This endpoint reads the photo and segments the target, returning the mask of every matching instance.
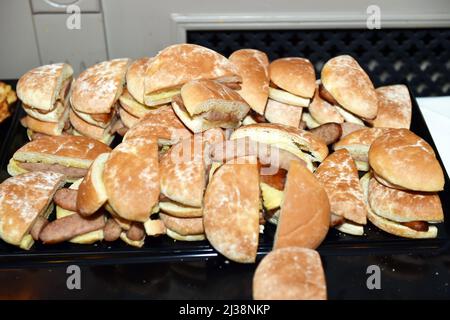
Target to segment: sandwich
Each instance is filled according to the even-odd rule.
[[[66,181],[73,182],[78,179],[85,176],[91,163],[102,153],[109,152],[111,149],[106,145],[91,138],[78,136],[70,136],[43,136],[24,145],[15,152],[9,162],[7,170],[10,175],[14,176],[22,173],[36,171],[50,171],[64,174]]]
[[[326,280],[320,257],[317,251],[305,248],[293,247],[274,250],[270,252],[259,264],[255,272],[253,279],[253,300],[327,300],[327,293]]]
[[[367,223],[367,210],[359,180],[358,172],[355,163],[350,154],[346,149],[340,149],[327,157],[320,165],[315,172],[315,176],[325,189],[327,193],[330,204],[332,216],[331,221],[331,226],[342,232],[354,235],[362,236],[364,233],[364,227]]]
[[[378,99],[378,112],[376,118],[371,122],[374,127],[400,128],[410,129],[412,110],[411,100],[408,89],[405,85],[393,85],[376,88],[376,92]]]
[[[326,100],[332,104],[337,106],[342,115],[347,121],[352,122],[359,118],[366,119],[373,119],[376,117],[378,108],[378,101],[375,89],[369,77],[353,57],[346,55],[341,55],[328,60],[323,67],[321,73],[321,81],[322,87],[319,93]]]
[[[175,114],[171,106],[163,106],[156,109],[149,111],[135,126],[126,132],[123,141],[130,140],[137,138],[156,137],[159,146],[169,146],[175,144],[181,140],[192,137],[192,133],[188,130]]]
[[[235,65],[242,78],[241,89],[237,90],[237,91],[241,96],[249,105],[252,110],[253,111],[260,115],[264,115],[264,113],[269,93],[269,84],[270,80],[269,75],[269,61],[267,55],[261,51],[253,49],[242,49],[234,52],[229,56],[229,61]]]
[[[0,184],[0,238],[6,242],[26,250],[29,250],[38,239],[43,228],[47,222],[47,218],[53,210],[53,205],[52,198],[56,191],[64,185],[64,175],[59,173],[38,171],[36,172],[30,172],[8,178]]]
[[[156,138],[146,138],[128,140],[124,141],[115,148],[110,154],[104,165],[103,176],[103,181],[106,192],[108,204],[110,205],[116,215],[128,221],[134,221],[143,223],[149,219],[155,207],[157,207],[160,189],[159,176],[158,149]]]
[[[61,135],[64,129],[67,129],[68,119],[69,98],[73,74],[73,70],[70,65],[63,63],[58,63],[35,68],[24,74],[19,80],[17,86],[17,95],[23,104],[23,108],[27,115],[21,123],[30,130],[50,135]]]
[[[371,173],[367,173],[361,180],[361,184],[364,190],[368,208],[368,218],[375,226],[388,233],[401,237],[417,239],[432,238],[436,238],[438,233],[437,227],[431,224],[443,222],[444,218],[443,211],[440,199],[438,193],[424,193],[413,191],[395,189],[384,185],[374,178]]]
[[[437,192],[443,190],[444,186],[444,176],[443,171],[432,147],[424,140],[407,129],[392,129],[376,139],[370,147],[369,153],[369,164],[373,171],[375,178],[381,183],[391,188],[422,192]]]
[[[51,122],[43,121],[29,115],[26,116],[20,119],[20,123],[27,129],[27,135],[30,141],[32,140],[34,134],[43,134],[51,136],[59,136],[69,134],[71,130],[71,126],[69,120],[69,112],[70,108],[65,108],[64,112],[58,120],[58,122]]]
[[[237,92],[218,82],[207,80],[193,80],[183,85],[179,95],[173,97],[172,106],[174,111],[184,124],[187,127],[194,133],[199,133],[211,128],[237,128],[241,123],[241,121],[249,111],[250,107],[245,101]]]
[[[204,239],[203,232],[199,233],[192,233],[189,229],[191,225],[195,221],[202,221],[203,209],[203,198],[207,180],[207,173],[209,165],[209,160],[207,151],[210,144],[217,144],[225,139],[224,135],[221,129],[210,129],[202,134],[198,134],[190,139],[186,139],[171,147],[160,159],[160,179],[161,193],[159,205],[161,219],[164,223],[167,229],[167,235],[181,241],[183,236],[199,236],[197,237],[188,237],[186,240]],[[176,222],[180,225],[186,224],[189,226],[186,232],[179,232],[166,223],[168,221]],[[161,217],[161,213],[165,214],[165,218]]]
[[[82,244],[90,244],[104,240],[104,234],[103,230],[105,225],[104,221],[106,220],[105,213],[106,211],[99,212],[96,209],[96,215],[95,219],[85,219],[85,221],[91,222],[90,226],[85,222],[86,228],[87,229],[79,228],[80,224],[78,226],[73,232],[66,226],[70,224],[74,227],[74,220],[58,220],[74,215],[79,215],[76,204],[77,195],[79,192],[79,187],[84,179],[79,179],[72,184],[68,189],[61,189],[55,194],[54,201],[56,205],[56,218],[59,222],[66,221],[65,225],[60,224],[60,233],[65,233],[64,237],[60,237],[58,241],[69,238],[68,242]],[[77,220],[81,220],[84,218],[80,216]],[[48,236],[47,234],[48,239],[55,236]],[[92,231],[85,231],[91,229]],[[45,238],[45,232],[43,236]]]
[[[216,170],[206,189],[204,198],[203,223],[206,236],[211,245],[220,253],[230,260],[242,263],[251,263],[255,262],[257,252],[259,233],[259,219],[260,199],[258,166],[255,157],[238,158],[237,161],[224,164]]]
[[[204,160],[202,142],[195,139],[186,139],[175,145],[166,153],[161,157],[160,164],[160,174],[161,194],[164,198],[159,202],[160,211],[172,216],[180,218],[202,218],[203,196],[207,181],[206,176],[206,164]],[[171,228],[166,225],[169,230]]]
[[[292,153],[304,161],[309,169],[313,171],[314,167],[313,162],[320,162],[324,160],[328,154],[328,149],[326,145],[323,141],[307,131],[291,127],[278,124],[261,123],[238,127],[230,136],[230,140],[248,137],[250,140],[267,144]]]
[[[292,162],[288,171],[286,181],[279,219],[275,235],[273,248],[277,249],[291,247],[300,247],[314,249],[318,247],[325,238],[328,232],[330,223],[330,204],[325,190],[313,174],[304,166],[297,162]]]
[[[74,83],[71,98],[71,103],[72,111],[70,118],[72,124],[77,133],[91,137],[104,142],[111,142],[113,137],[110,128],[117,119],[116,114],[118,108],[117,102],[122,93],[125,81],[125,77],[129,62],[129,59],[116,59],[102,62],[90,67],[81,73]]]
[[[133,61],[129,66],[126,75],[126,85],[119,99],[119,115],[125,125],[129,128],[132,126],[131,120],[135,122],[145,116],[150,110],[155,108],[144,105],[144,84],[145,74],[148,66],[153,58],[145,57]]]
[[[172,98],[180,93],[181,87],[186,83],[192,80],[214,80],[230,86],[234,88],[239,88],[239,84],[242,80],[238,73],[237,69],[228,59],[216,52],[207,48],[198,45],[190,44],[177,44],[168,47],[161,51],[148,65],[144,82],[144,104],[148,106],[155,106],[170,103]]]
[[[275,60],[270,63],[269,69],[271,84],[269,91],[269,98],[279,102],[298,107],[308,107],[310,100],[314,95],[316,78],[314,68],[312,64],[308,59],[294,57],[296,58],[283,58]]]
[[[354,131],[346,135],[332,146],[334,150],[347,149],[350,153],[352,157],[355,161],[358,171],[369,171],[368,154],[369,150],[372,144],[375,140],[391,130],[387,128],[366,128]]]

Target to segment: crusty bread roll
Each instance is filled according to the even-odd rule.
[[[349,152],[345,149],[341,149],[331,154],[320,165],[315,172],[316,177],[324,187],[327,193],[331,208],[331,212],[335,215],[342,216],[347,220],[359,224],[361,229],[367,222],[367,211],[362,190],[359,181],[358,172],[355,164]]]
[[[256,162],[256,158],[252,157],[240,158],[236,162],[223,164],[214,174],[206,189],[204,200],[203,222],[207,239],[215,249],[229,259],[237,262],[246,263],[253,263],[256,257],[259,233],[259,210],[260,206],[259,181],[259,174]]]
[[[285,91],[294,95],[309,99],[313,97],[316,88],[315,81],[316,81],[314,68],[312,64],[308,59],[295,57],[291,57],[287,58],[283,58],[277,59],[271,62],[269,67],[271,80],[276,86]]]
[[[25,104],[31,107],[46,111],[54,110],[55,103],[59,96],[65,82],[70,80],[73,74],[73,70],[71,66],[65,63],[56,63],[58,64],[45,65],[33,69],[24,74],[18,81],[16,90],[18,98]]]
[[[248,104],[245,101],[238,93],[222,84],[209,80],[196,80],[186,83],[181,89],[181,96],[174,98],[172,105],[175,112],[181,120],[192,132],[197,133],[202,132],[208,129],[217,127],[228,128],[233,128],[238,127],[243,119],[250,109]]]
[[[284,196],[274,241],[274,249],[290,247],[299,247],[315,249],[319,246],[324,239],[328,231],[330,223],[330,204],[325,190],[312,173],[298,162],[292,162],[288,172],[284,192]]]
[[[390,86],[386,86],[377,88],[376,91],[378,99],[378,111],[377,116],[372,123],[374,127],[402,128],[409,129],[411,124],[412,108],[411,100],[408,89],[405,85],[394,85]]]
[[[64,175],[59,173],[49,172],[38,171],[21,174],[17,176],[8,178],[0,184],[0,238],[6,242],[20,247],[26,250],[30,249],[34,242],[29,233],[38,216],[48,217],[53,207],[51,205],[53,196],[57,190],[63,186],[64,182]]]
[[[77,209],[78,213],[84,216],[87,216],[92,214],[99,210],[104,204],[108,198],[103,181],[103,173],[105,164],[109,156],[109,153],[103,153],[96,158],[90,167],[85,177],[78,188],[77,199]]]
[[[305,248],[293,247],[283,248],[272,251],[261,261],[256,270],[253,279],[253,299],[258,300],[327,300],[327,292],[325,276],[320,257],[317,251]]]
[[[145,106],[145,105],[135,100],[133,96],[132,97],[130,93],[129,92],[126,87],[122,93],[122,94],[119,99],[120,105],[120,107],[127,111],[130,114],[137,118],[141,118],[145,116],[149,111],[153,109],[153,108]]]
[[[323,67],[321,73],[321,82],[325,88],[342,107],[354,114],[363,118],[372,119],[376,118],[378,107],[378,101],[375,89],[369,77],[353,57],[346,55],[341,55],[328,60]]]
[[[144,85],[146,72],[149,65],[153,58],[147,57],[143,57],[132,62],[128,67],[126,75],[126,82],[127,90],[135,101],[144,106]]]
[[[132,221],[144,222],[148,220],[152,212],[152,209],[157,205],[160,191],[159,178],[158,147],[156,142],[156,138],[145,138],[139,139],[134,139],[125,141],[118,145],[111,153],[105,164],[103,175],[103,179],[109,203],[116,214],[127,220]]]
[[[242,49],[234,52],[230,55],[229,59],[236,67],[242,79],[241,89],[237,91],[253,110],[263,116],[269,93],[269,84],[270,80],[269,75],[269,61],[267,55],[261,51],[253,49]]]
[[[73,109],[70,109],[69,114],[69,119],[71,124],[78,134],[95,139],[109,145],[112,141],[114,137],[111,131],[112,124],[114,123],[110,122],[109,126],[105,128],[100,127],[89,123],[80,118],[78,114],[73,111]]]
[[[405,220],[405,218],[414,219],[414,214],[419,212],[419,208],[415,208],[401,200],[408,198],[416,204],[425,205],[425,209],[432,209],[431,215],[421,212],[417,215],[417,219],[430,217],[440,219],[439,206],[433,196],[429,197],[417,194],[413,195],[405,193],[401,193],[397,194],[396,192],[404,192],[399,190],[389,188],[377,183],[369,172],[361,178],[360,182],[363,189],[368,208],[368,220],[377,227],[386,232],[395,235],[406,238],[419,239],[436,238],[438,233],[437,227],[428,225],[429,222],[416,220],[422,222],[426,222],[426,230],[419,231],[397,221],[386,218],[376,213],[372,208],[370,202],[373,202],[375,208],[380,209],[384,211],[387,197],[394,202],[393,211],[383,212],[393,219]],[[369,201],[371,183],[373,188],[378,188],[389,193],[380,192],[377,189],[372,196],[372,200]],[[399,206],[408,205],[404,208],[399,209]],[[429,221],[433,223],[438,221]]]
[[[174,217],[160,212],[159,214],[160,218],[163,222],[166,228],[171,230],[182,236],[195,235],[199,235],[204,234],[203,219],[202,217],[192,218],[186,218]]]
[[[208,79],[220,81],[224,83],[237,83],[242,81],[237,69],[228,59],[216,52],[207,48],[198,45],[190,44],[177,44],[168,47],[158,53],[158,54],[150,63],[147,69],[144,85],[145,89],[144,101],[146,105],[152,106],[169,103],[174,95],[177,95],[182,85],[192,80]]]
[[[109,114],[113,108],[117,100],[121,95],[125,81],[125,77],[129,62],[129,59],[113,59],[113,60],[101,62],[90,67],[83,71],[75,81],[72,87],[71,104],[73,108],[80,112],[91,114]]]
[[[444,187],[444,174],[439,162],[435,156],[434,150],[427,142],[410,131],[406,129],[392,129],[376,139],[372,144],[369,151],[369,161],[370,165],[376,174],[391,184],[398,187],[416,191],[431,192],[441,191]]]

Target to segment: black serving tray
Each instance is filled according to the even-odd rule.
[[[118,264],[142,262],[152,262],[207,259],[215,258],[224,259],[211,247],[207,241],[193,242],[175,241],[166,236],[155,238],[147,236],[144,247],[137,248],[126,245],[123,241],[119,240],[113,243],[101,242],[89,245],[84,245],[65,243],[54,245],[44,245],[38,242],[27,252],[0,240],[0,267],[19,266],[48,265],[71,262],[79,264]],[[318,249],[321,255],[366,255],[404,253],[438,252],[442,250],[449,244],[450,226],[450,182],[447,174],[444,170],[445,178],[445,190],[439,193],[445,214],[445,223],[438,224],[438,235],[437,239],[414,240],[401,238],[385,233],[369,223],[366,228],[366,235],[362,237],[353,236],[341,233],[332,228],[325,240]],[[28,141],[26,130],[20,125],[19,120],[24,114],[23,108],[18,108],[11,119],[9,128],[0,130],[0,182],[4,180],[9,176],[6,170],[7,165],[14,152]],[[438,160],[444,169],[441,160],[416,100],[410,91],[412,102],[412,117],[411,130],[426,140],[436,152]],[[258,255],[266,255],[271,249],[275,231],[275,227],[267,222],[264,233],[260,237]]]

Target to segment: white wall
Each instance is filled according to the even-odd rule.
[[[68,32],[63,23],[64,19],[51,17],[55,13],[33,17],[28,0],[0,0],[0,78],[16,78],[33,66],[50,61],[61,60],[73,61],[76,69],[83,62],[91,63],[101,59],[129,56],[133,58],[155,54],[164,47],[177,41],[177,31],[171,15],[175,13],[192,19],[192,15],[203,14],[203,18],[213,16],[218,17],[205,24],[217,27],[225,26],[223,19],[238,15],[250,20],[256,16],[259,22],[263,16],[270,19],[288,14],[291,26],[297,16],[299,20],[320,18],[332,26],[336,17],[354,19],[360,22],[367,16],[366,9],[369,5],[376,4],[380,6],[382,20],[406,23],[410,27],[416,25],[450,25],[450,0],[407,0],[399,1],[377,0],[322,1],[316,0],[230,0],[223,1],[203,0],[101,0],[100,12],[94,18],[81,15],[82,30]],[[65,50],[57,50],[62,46],[66,46]],[[40,21],[36,24],[33,29],[33,21]],[[34,34],[38,34],[37,41]]]

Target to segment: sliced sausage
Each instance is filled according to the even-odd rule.
[[[50,171],[64,174],[65,175],[70,178],[74,178],[76,179],[84,177],[86,174],[88,169],[82,168],[68,167],[58,164],[33,163],[27,162],[17,162],[18,166],[26,170],[31,172],[36,171]]]
[[[133,223],[130,228],[127,232],[126,234],[127,238],[133,241],[138,241],[142,240],[145,236],[145,231],[144,227],[142,223]]]
[[[333,227],[340,225],[343,223],[344,223],[344,217],[336,215],[332,213],[331,215],[330,226]]]
[[[423,221],[409,221],[411,222],[407,222],[401,223],[401,224],[416,231],[423,232],[427,232],[429,227],[427,222]]]
[[[39,236],[39,237],[44,244],[54,244],[66,241],[83,234],[104,228],[105,224],[105,220],[103,214],[99,214],[88,217],[83,217],[76,213],[71,215],[55,220],[48,224],[42,231]]]
[[[341,137],[342,133],[342,129],[340,124],[334,123],[327,123],[323,124],[318,127],[311,129],[310,132],[321,139],[328,145],[329,145],[338,141]]]
[[[109,218],[107,221],[103,230],[104,234],[104,240],[107,241],[113,241],[117,240],[120,236],[122,229],[118,223],[113,219]]]
[[[73,189],[63,188],[58,190],[55,194],[53,199],[55,203],[55,204],[64,209],[71,211],[77,211],[77,207],[76,204],[78,191]]]

